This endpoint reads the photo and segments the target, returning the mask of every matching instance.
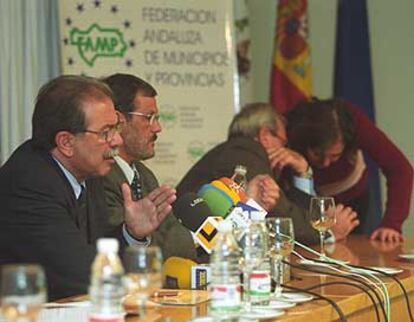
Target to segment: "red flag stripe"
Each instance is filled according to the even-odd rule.
[[[301,90],[292,82],[287,78],[285,74],[274,65],[273,64],[272,73],[272,84],[277,84],[277,86],[273,86],[271,93],[271,103],[276,109],[279,113],[283,114],[290,110],[296,103],[303,100],[307,98]],[[290,95],[286,95],[287,92]]]

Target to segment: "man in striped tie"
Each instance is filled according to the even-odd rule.
[[[124,143],[119,148],[119,156],[115,157],[116,162],[109,173],[104,179],[104,184],[107,204],[110,210],[108,221],[108,229],[118,226],[123,220],[124,215],[122,191],[120,187],[125,181],[130,184],[133,199],[139,199],[149,194],[160,185],[152,171],[141,162],[154,156],[154,148],[157,136],[162,130],[160,125],[156,97],[157,93],[153,86],[138,77],[128,74],[114,74],[103,80],[110,87],[114,94],[115,105],[122,123],[122,129],[120,133]],[[151,236],[140,242],[144,244],[156,244],[161,247],[165,259],[171,256],[178,256],[193,259],[197,258],[196,249],[190,232],[173,216],[168,216]]]

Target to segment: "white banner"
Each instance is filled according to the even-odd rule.
[[[156,156],[147,162],[161,182],[173,185],[177,183],[196,160],[212,147],[226,138],[227,129],[235,111],[239,109],[237,95],[237,77],[233,30],[234,22],[232,0],[226,0],[116,0],[109,1],[99,0],[85,2],[62,0],[59,2],[62,65],[64,74],[82,74],[94,76],[106,76],[119,72],[130,73],[144,79],[153,85],[160,95],[157,97],[163,129],[156,144]]]

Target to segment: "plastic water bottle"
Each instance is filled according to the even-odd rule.
[[[241,165],[237,165],[234,170],[234,173],[231,179],[234,183],[234,185],[230,188],[232,188],[238,192],[242,191],[246,191],[247,185],[247,179],[246,175],[247,173],[247,169],[245,166]]]
[[[123,282],[124,270],[118,255],[118,251],[119,245],[118,240],[110,238],[102,238],[97,240],[97,254],[92,265],[91,272],[91,277],[89,293],[92,306],[89,318],[89,322],[124,322],[124,313],[121,301],[125,293]]]
[[[246,230],[243,242],[243,262],[244,292],[244,302],[248,309],[251,307],[260,306],[269,304],[271,292],[271,272],[270,259],[268,255],[268,238],[267,229],[264,221],[257,220],[256,218],[253,218]]]
[[[211,299],[211,312],[215,320],[224,319],[230,319],[239,314],[241,307],[241,295],[240,274],[241,272],[239,267],[240,263],[240,252],[236,241],[232,232],[232,223],[223,221],[218,224],[219,235],[211,256],[210,262],[211,266],[211,282],[210,287]]]

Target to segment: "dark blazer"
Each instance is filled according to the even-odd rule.
[[[56,162],[49,153],[34,148],[31,141],[27,141],[18,148],[0,170],[0,264],[9,263],[40,263],[46,271],[49,295],[49,299],[54,299],[86,292],[89,281],[90,269],[95,253],[95,240],[104,235],[102,224],[107,211],[104,198],[103,186],[100,179],[86,180],[87,216],[88,224],[86,229],[82,229],[77,225],[78,207],[72,187]],[[117,235],[121,236],[118,229]]]
[[[152,244],[159,245],[165,259],[171,256],[177,256],[187,258],[198,261],[202,261],[204,259],[198,258],[191,233],[177,219],[171,212],[152,235]],[[115,164],[109,173],[105,176],[103,180],[107,204],[109,210],[108,221],[108,225],[110,230],[117,226],[123,222],[124,214],[123,199],[121,187],[122,183],[127,182],[127,179],[118,164]],[[140,174],[141,178],[143,195],[146,195],[159,186],[158,182],[152,171],[140,162],[136,161],[134,164]]]
[[[260,143],[250,138],[244,137],[229,139],[229,140],[215,147],[200,159],[186,174],[177,187],[177,191],[178,197],[189,191],[197,192],[202,185],[220,177],[231,177],[234,171],[235,166],[239,164],[247,167],[247,179],[250,180],[255,176],[259,174],[267,174],[271,176],[275,179],[266,151]],[[311,226],[309,222],[307,210],[298,206],[303,202],[299,203],[293,202],[286,197],[285,193],[281,190],[280,197],[275,207],[268,216],[273,216],[290,217],[293,221],[295,232],[295,237],[298,241],[310,244],[318,242],[318,234]]]

